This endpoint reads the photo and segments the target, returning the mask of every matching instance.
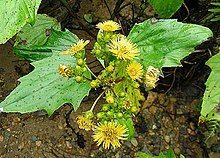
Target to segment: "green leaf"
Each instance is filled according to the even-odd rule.
[[[68,49],[74,42],[75,44],[77,40],[78,42],[78,37],[69,31],[67,29],[65,32],[54,30],[50,30],[52,31],[51,34],[45,43],[41,46],[38,45],[28,46],[23,45],[25,46],[14,47],[14,51],[16,54],[17,55],[25,59],[33,61],[41,60],[42,59],[48,57],[52,55],[52,51],[60,51]]]
[[[128,131],[127,130],[128,138],[127,136],[128,140],[131,140],[134,136],[135,131],[132,119],[130,118],[127,119],[123,118],[124,119],[119,119],[118,122],[126,127]]]
[[[157,13],[158,13],[161,18],[170,18],[181,6],[183,2],[183,0],[149,0],[149,2],[152,6],[156,12]]]
[[[1,29],[0,36],[0,44],[4,43],[9,39],[15,35],[18,31],[20,31],[23,26],[27,23],[29,23],[34,24],[35,20],[35,17],[37,13],[38,8],[41,2],[41,0],[1,0],[0,3],[0,22],[1,20],[0,27],[0,31]]]
[[[36,21],[34,25],[26,24],[16,36],[16,42],[14,46],[16,46],[18,49],[20,45],[21,46],[27,46],[25,47],[37,45],[40,46],[44,45],[51,33],[51,30],[54,29],[60,31],[61,29],[61,27],[58,21],[54,18],[52,18],[44,14],[37,14],[36,19]]]
[[[66,78],[60,75],[57,70],[60,64],[63,64],[73,66],[76,64],[76,60],[72,56],[59,54],[60,52],[69,48],[73,44],[78,42],[78,37],[70,32],[68,31],[64,32],[53,30],[52,32],[52,36],[50,36],[44,46],[40,47],[42,50],[47,49],[53,51],[51,56],[38,61],[33,62],[32,64],[35,68],[31,73],[25,76],[20,79],[21,83],[4,101],[0,103],[0,107],[1,111],[8,112],[18,112],[22,113],[33,112],[39,110],[46,110],[49,115],[52,115],[53,112],[65,103],[71,103],[76,111],[82,100],[88,93],[90,89],[89,80],[79,84],[72,78]],[[88,79],[91,77],[89,72],[87,70],[86,74]]]
[[[3,112],[18,112],[22,113],[33,112],[39,110],[46,110],[49,115],[52,115],[55,110],[56,110],[65,103],[71,103],[76,111],[83,98],[89,93],[90,87],[89,80],[79,84],[72,78],[66,78],[60,75],[57,70],[60,64],[75,66],[76,61],[72,56],[55,54],[53,56],[31,63],[35,68],[30,74],[26,76],[19,79],[21,82],[19,86],[2,102],[0,104],[0,108],[3,108]],[[87,76],[90,77],[90,75]]]
[[[136,43],[140,51],[140,54],[138,59],[141,64],[146,68],[151,65],[158,68],[165,67],[170,67],[181,66],[180,60],[191,53],[194,49],[194,47],[206,40],[213,35],[211,30],[205,27],[193,24],[187,24],[179,22],[174,19],[160,20],[149,19],[142,23],[136,24],[132,29],[128,37],[130,39],[135,43]]]
[[[143,152],[138,152],[138,158],[153,158],[153,156],[150,156],[150,155]]]
[[[210,58],[206,64],[212,69],[211,73],[205,84],[206,84],[206,88],[203,99],[202,107],[201,112],[201,116],[207,120],[218,119],[220,122],[220,115],[216,113],[216,109],[218,105],[219,107],[220,101],[220,62],[220,53],[219,53],[214,56]]]
[[[142,152],[138,152],[138,157],[141,158],[176,158],[176,157],[172,149],[171,148],[169,149],[168,150],[165,155],[164,153],[163,155],[162,151],[158,156],[152,156],[148,154]],[[181,153],[180,158],[184,158],[184,157]]]

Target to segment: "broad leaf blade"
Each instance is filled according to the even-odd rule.
[[[181,6],[183,2],[183,0],[149,0],[149,2],[152,6],[156,12],[157,13],[158,13],[161,18],[170,18]]]
[[[52,51],[60,51],[68,49],[74,42],[75,44],[77,40],[78,42],[78,37],[69,31],[67,30],[64,32],[56,30],[52,30],[51,34],[45,43],[41,46],[37,45],[29,46],[24,46],[14,47],[14,51],[16,54],[17,55],[27,60],[35,61],[40,60],[44,58],[48,57],[52,55]]]
[[[0,22],[1,20],[0,27],[0,44],[4,43],[9,39],[15,35],[26,23],[29,23],[34,24],[35,20],[35,17],[37,13],[38,8],[41,2],[41,0],[1,0],[0,3]]]
[[[48,16],[44,14],[37,14],[35,23],[34,25],[26,24],[16,36],[16,42],[14,46],[16,46],[18,49],[20,45],[21,46],[27,46],[25,47],[37,45],[41,46],[44,45],[51,32],[52,28],[53,29],[60,31],[61,29],[61,27],[58,21],[54,18]]]
[[[32,63],[35,68],[30,74],[20,79],[21,83],[4,101],[0,103],[0,110],[2,107],[4,112],[18,112],[22,113],[33,112],[39,110],[46,110],[50,116],[56,110],[65,103],[71,103],[75,110],[79,107],[80,103],[84,97],[89,93],[90,87],[89,80],[79,84],[72,78],[65,78],[59,74],[57,70],[60,64],[63,64],[73,66],[76,64],[76,60],[72,56],[66,55],[62,55],[60,52],[69,48],[73,44],[77,43],[79,39],[77,36],[67,30],[66,32],[59,31],[53,30],[51,35],[43,46],[36,46],[37,49],[47,52],[50,52],[52,56],[43,59]],[[91,77],[89,72],[87,70],[86,74],[88,79]],[[42,57],[40,53],[38,57]]]
[[[201,112],[201,116],[204,118],[208,119],[208,120],[213,118],[213,117],[218,118],[220,117],[218,116],[219,117],[215,116],[215,113],[217,112],[214,112],[217,106],[219,106],[220,102],[220,63],[220,53],[219,53],[208,60],[207,64],[212,70],[210,75],[205,84],[206,84],[206,88],[203,99],[202,107]],[[210,113],[212,117],[211,117],[207,117]]]
[[[68,55],[64,55],[54,54],[53,56],[31,63],[36,68],[30,74],[20,79],[21,83],[4,101],[0,103],[0,107],[2,107],[4,112],[18,112],[23,113],[32,112],[44,109],[50,115],[57,109],[65,103],[71,103],[76,111],[77,107],[78,108],[82,100],[88,93],[90,89],[90,85],[88,81],[79,84],[72,78],[66,78],[60,75],[57,71],[60,64],[75,65],[75,59]]]
[[[128,37],[135,43],[136,43],[140,51],[140,55],[138,59],[145,67],[152,66],[159,68],[164,67],[170,67],[181,66],[180,60],[191,53],[194,49],[194,47],[206,40],[212,36],[212,31],[205,27],[193,24],[186,24],[179,22],[178,23],[176,19],[158,20],[149,19],[142,23],[136,24],[132,29]]]

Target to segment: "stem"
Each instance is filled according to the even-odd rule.
[[[92,75],[93,76],[96,78],[98,77],[91,71],[87,65],[84,66],[87,68],[87,69]]]
[[[103,91],[96,99],[93,104],[90,110],[90,111],[94,111],[93,110],[98,101],[104,93],[106,91]]]

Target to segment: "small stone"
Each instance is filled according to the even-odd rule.
[[[21,121],[22,120],[18,117],[15,117],[13,120],[14,123],[20,123]]]
[[[195,126],[193,122],[190,122],[190,128],[193,130],[197,129],[195,127]]]
[[[21,142],[20,144],[19,142],[18,149],[21,150],[23,149],[25,144],[23,143],[25,142]]]
[[[131,144],[136,147],[138,146],[138,143],[136,139],[134,138],[131,139]]]
[[[34,142],[38,140],[38,137],[34,135],[31,137],[31,140]]]
[[[37,147],[41,146],[42,142],[40,141],[36,141],[36,146],[39,146]]]
[[[164,138],[165,142],[168,143],[170,142],[170,138],[167,134]]]
[[[153,106],[152,105],[149,109],[149,112],[154,115],[155,115],[157,111],[157,107]]]
[[[72,147],[71,143],[68,141],[66,141],[66,144],[67,148],[71,149]]]
[[[151,136],[155,135],[155,134],[151,129],[150,131],[149,129],[148,134]]]
[[[176,155],[180,155],[181,152],[180,148],[176,147],[174,148],[174,152]]]
[[[120,155],[118,151],[115,156],[115,158],[120,158]]]
[[[157,129],[157,127],[158,126],[154,125],[153,124],[152,129]]]
[[[4,138],[1,134],[0,136],[0,142],[3,142],[4,140]]]

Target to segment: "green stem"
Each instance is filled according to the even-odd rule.
[[[93,76],[96,78],[98,77],[91,71],[87,65],[84,66],[87,68],[87,69],[92,75]]]
[[[96,99],[93,104],[90,110],[90,111],[94,111],[93,110],[98,101],[105,92],[104,90]]]

